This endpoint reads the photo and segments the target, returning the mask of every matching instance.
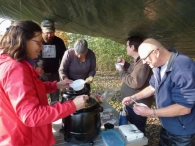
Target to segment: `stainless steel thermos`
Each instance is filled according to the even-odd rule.
[[[119,127],[120,125],[124,125],[128,124],[128,113],[125,105],[124,104],[121,110],[120,109],[119,118]]]

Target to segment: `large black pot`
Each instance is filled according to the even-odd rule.
[[[77,96],[80,95],[88,95],[89,97],[90,93],[89,89],[88,89],[85,85],[83,89],[79,91],[75,91],[71,88],[67,88],[62,91],[62,103],[68,100],[72,100],[73,99]]]
[[[77,111],[69,116],[65,118],[62,119],[64,126],[64,139],[73,143],[79,144],[84,143],[90,143],[99,135],[100,131],[101,124],[100,113],[101,112],[103,111],[103,107],[94,99],[90,97],[89,98],[86,104],[86,107],[81,110]],[[68,93],[68,96],[65,92],[63,97],[65,98],[63,102],[67,101],[67,99],[70,100],[74,99],[77,95],[75,94],[70,96]]]

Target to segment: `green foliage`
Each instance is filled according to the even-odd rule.
[[[88,47],[92,50],[93,50],[96,56],[97,64],[97,70],[100,71],[115,71],[115,64],[118,57],[122,57],[123,58],[127,61],[129,62],[130,61],[130,57],[126,55],[126,49],[124,44],[120,44],[116,42],[109,39],[107,39],[99,37],[92,37],[84,35],[76,34],[68,34],[69,38],[69,46],[67,47],[73,47],[74,44],[76,40],[80,38],[85,39],[86,39],[88,43]]]

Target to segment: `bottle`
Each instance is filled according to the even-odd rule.
[[[120,109],[119,118],[119,127],[120,125],[124,125],[128,124],[128,113],[125,105],[124,104],[121,110]]]

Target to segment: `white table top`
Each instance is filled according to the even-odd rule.
[[[112,120],[115,121],[114,126],[115,124],[115,129],[121,137],[125,142],[126,145],[124,146],[140,146],[147,145],[148,141],[149,140],[145,137],[135,140],[129,142],[122,136],[118,130],[118,121],[119,113],[110,105],[106,102],[100,105],[105,109],[103,110],[111,110],[113,114],[110,119],[102,119],[101,122],[102,126],[101,127],[102,132],[104,130],[104,126],[103,126],[108,120]],[[56,144],[53,146],[90,146],[89,143],[85,144],[74,144],[69,142],[65,142],[64,140],[64,136],[63,134],[59,132],[59,128],[60,129],[62,124],[62,120],[61,119],[52,123],[53,134],[54,134],[56,140]],[[93,142],[94,142],[93,146],[105,146],[105,145],[100,134],[99,135]]]

